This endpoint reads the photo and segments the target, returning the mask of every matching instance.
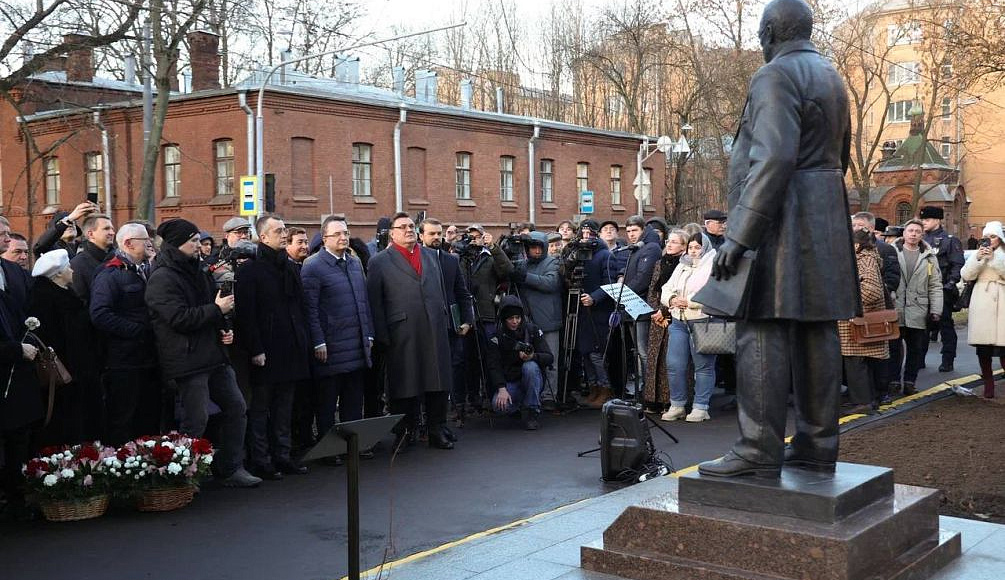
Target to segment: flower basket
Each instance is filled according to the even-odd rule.
[[[109,504],[109,494],[103,494],[77,500],[52,501],[42,502],[40,506],[45,518],[49,521],[59,522],[85,520],[99,517],[105,513]]]
[[[162,487],[145,489],[136,495],[136,507],[139,512],[161,512],[179,509],[191,503],[196,489],[194,485],[182,485],[184,486]]]

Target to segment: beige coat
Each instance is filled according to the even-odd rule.
[[[992,255],[990,260],[977,260],[977,251],[970,255],[961,271],[961,278],[967,282],[976,281],[972,292],[968,317],[968,343],[972,345],[988,345],[1005,346],[1005,249],[999,247]]]
[[[671,298],[682,297],[688,299],[688,305],[687,309],[670,308],[671,317],[684,321],[703,319],[709,316],[701,311],[702,305],[692,300],[693,297],[708,281],[716,255],[716,251],[712,250],[701,256],[697,264],[688,264],[682,259],[669,280],[662,288],[660,302],[664,306],[669,307]]]
[[[941,314],[943,309],[943,293],[940,268],[937,259],[937,251],[923,241],[920,245],[921,251],[915,268],[908,284],[906,273],[907,267],[903,251],[903,240],[895,242],[901,273],[900,283],[894,299],[899,316],[899,324],[903,327],[925,330],[930,314]]]

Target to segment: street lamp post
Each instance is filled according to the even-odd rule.
[[[637,156],[637,174],[633,184],[635,188],[635,196],[638,202],[638,215],[643,215],[644,204],[651,193],[651,182],[645,174],[642,164],[650,157],[657,152],[665,154],[665,164],[664,183],[665,191],[670,191],[670,183],[669,178],[671,162],[680,159],[685,160],[690,152],[690,147],[684,134],[692,129],[691,125],[685,124],[681,128],[682,134],[677,142],[671,137],[665,135],[658,138],[654,148],[650,150],[650,143],[646,137],[641,144]],[[676,205],[677,201],[675,195],[674,202],[676,215]]]
[[[258,217],[264,212],[264,123],[263,110],[264,92],[272,76],[280,69],[288,65],[319,57],[340,53],[416,36],[425,35],[464,26],[467,24],[463,22],[456,24],[422,31],[356,45],[348,47],[316,53],[283,61],[271,68],[262,81],[258,91],[256,114],[256,173],[258,184],[257,202],[258,206]]]

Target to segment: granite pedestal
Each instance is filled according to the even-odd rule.
[[[678,489],[626,509],[603,534],[603,546],[584,546],[581,550],[581,566],[586,569],[638,580],[918,580],[926,578],[960,554],[960,533],[940,531],[937,511],[940,491],[893,483],[892,469],[839,462],[833,474],[785,467],[779,479],[753,477],[715,478],[692,474],[681,476]]]

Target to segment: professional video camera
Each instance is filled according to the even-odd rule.
[[[521,260],[526,258],[526,249],[533,240],[528,234],[521,234],[517,235],[511,234],[502,236],[499,242],[500,249],[504,252],[511,261]]]
[[[563,251],[563,260],[566,279],[570,290],[576,289],[578,294],[578,289],[581,288],[585,273],[584,268],[586,263],[592,260],[595,253],[599,248],[600,239],[592,238],[585,240],[577,240],[569,243]]]
[[[233,247],[229,246],[221,252],[219,261],[212,265],[209,270],[218,284],[222,296],[230,296],[233,292],[233,285],[236,279],[239,264],[247,260],[253,260],[257,258],[257,247],[255,243],[245,240],[240,240]]]

